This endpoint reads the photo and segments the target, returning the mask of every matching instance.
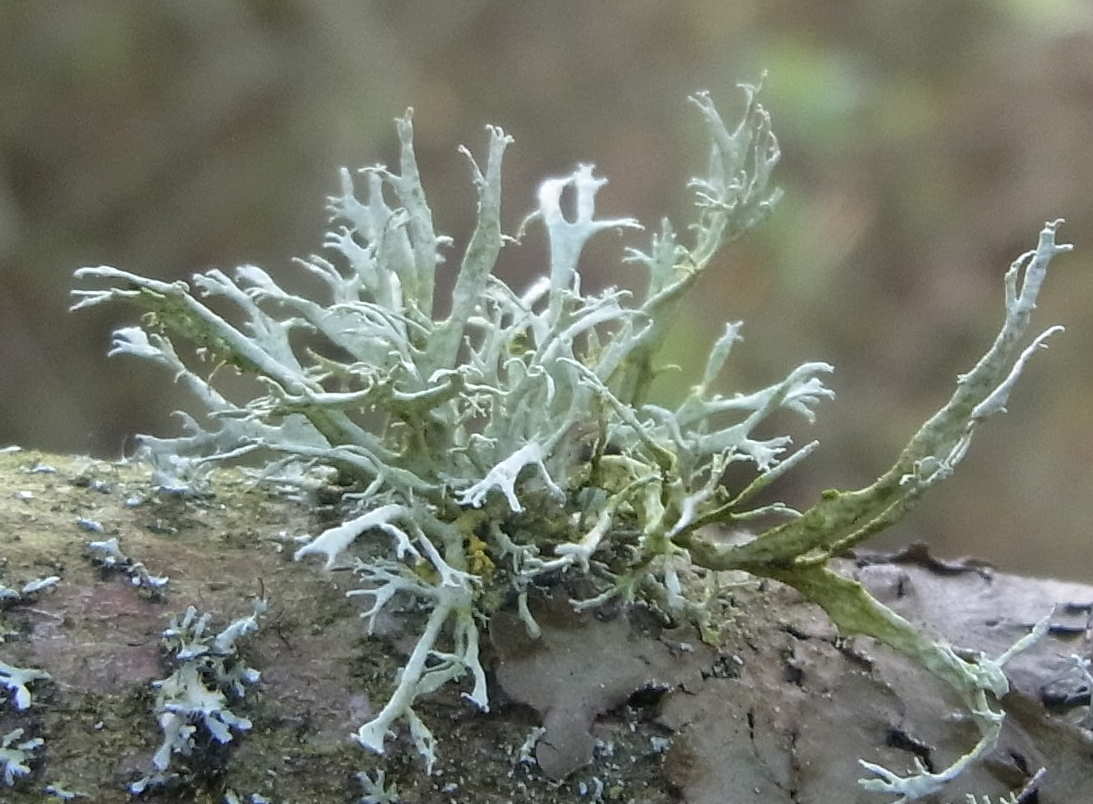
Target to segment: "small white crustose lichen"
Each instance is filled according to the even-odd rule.
[[[951,399],[915,434],[892,468],[866,489],[830,492],[804,513],[782,504],[755,506],[753,499],[815,448],[815,441],[791,451],[789,437],[763,433],[764,420],[782,408],[812,420],[818,403],[834,395],[824,383],[830,364],[808,361],[764,389],[725,397],[714,389],[742,326],[733,322],[712,346],[702,377],[674,410],[649,403],[663,338],[686,295],[720,248],[765,218],[779,195],[770,182],[780,151],[754,87],[744,86],[745,110],[736,126],[727,126],[707,94],[692,97],[711,143],[706,171],[692,182],[696,214],[683,236],[665,219],[644,250],[628,249],[624,261],[641,269],[648,279],[638,298],[616,289],[585,295],[580,282],[581,250],[599,231],[642,228],[631,218],[598,218],[595,198],[605,182],[587,165],[540,185],[537,207],[520,228],[541,224],[549,241],[549,269],[527,289],[512,289],[492,275],[502,249],[520,241],[501,232],[501,167],[510,136],[490,126],[484,166],[464,148],[477,194],[476,226],[459,259],[449,308],[433,297],[451,240],[437,233],[414,155],[410,113],[398,120],[399,166],[341,172],[341,193],[329,200],[335,226],[324,241],[329,254],[296,261],[324,290],[320,302],[289,292],[256,266],[197,274],[191,283],[159,281],[109,267],[81,268],[76,277],[109,282],[107,289],[77,289],[77,309],[120,299],[144,309],[142,325],[117,329],[110,354],[141,357],[165,367],[205,408],[202,420],[182,413],[184,435],[174,438],[139,437],[159,486],[177,493],[201,493],[209,467],[253,452],[265,456],[264,478],[305,488],[332,473],[359,486],[344,522],[310,539],[294,556],[354,567],[363,586],[349,594],[371,598],[370,620],[398,594],[414,596],[430,610],[427,621],[385,707],[354,734],[361,745],[378,752],[401,720],[430,768],[436,758],[433,734],[413,709],[416,698],[469,675],[468,701],[487,709],[487,683],[478,655],[479,619],[510,587],[531,636],[539,632],[527,605],[527,589],[547,573],[581,572],[598,590],[578,607],[641,595],[672,611],[702,620],[705,600],[689,598],[682,571],[739,570],[789,583],[825,609],[844,633],[868,633],[921,662],[958,691],[980,731],[980,742],[947,770],[902,777],[871,764],[865,786],[909,800],[933,793],[995,743],[1003,716],[991,703],[1009,688],[998,659],[969,660],[927,638],[824,562],[892,523],[960,462],[979,423],[1004,407],[1015,379],[1054,327],[1022,349],[1021,340],[1050,260],[1069,247],[1055,244],[1056,221],[1044,226],[1037,249],[1017,260],[1006,275],[1005,319],[999,337],[976,366],[960,379]],[[215,386],[226,366],[256,378],[265,391],[245,403],[232,400]],[[735,526],[771,514],[783,523],[744,541],[711,538],[706,524]],[[351,555],[352,544],[364,533],[391,539],[388,557],[364,561]],[[722,485],[728,465],[751,464],[756,476],[741,489]],[[173,347],[172,336],[196,346],[201,363],[187,365]],[[230,321],[198,299],[209,296],[237,311]]]

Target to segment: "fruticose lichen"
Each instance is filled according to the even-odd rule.
[[[24,729],[18,727],[0,738],[0,762],[2,766],[4,782],[8,786],[13,786],[18,778],[29,774],[31,769],[28,763],[33,753],[44,745],[44,739],[39,737],[15,743],[23,736]]]
[[[169,581],[168,576],[156,576],[151,574],[143,563],[132,559],[121,550],[117,536],[109,539],[87,542],[87,550],[92,560],[106,570],[121,570],[127,575],[133,585],[143,590],[153,599],[162,599],[164,592]]]
[[[0,693],[0,704],[10,699],[16,710],[22,711],[28,709],[32,703],[32,695],[28,685],[36,681],[47,680],[51,678],[47,672],[34,668],[22,668],[13,666],[0,660],[0,685],[7,687],[9,693]]]
[[[0,705],[10,704],[17,713],[25,713],[35,704],[31,687],[39,682],[52,680],[52,676],[47,672],[38,668],[18,667],[0,659],[0,687],[5,688],[0,694]],[[3,781],[6,786],[14,786],[20,777],[30,774],[33,753],[45,745],[44,739],[40,737],[19,741],[26,729],[20,727],[10,731],[0,739],[0,766],[3,772]],[[29,601],[39,591],[53,587],[60,580],[57,575],[32,580],[24,584],[19,591],[0,584],[0,608]],[[4,641],[0,634],[0,644]]]
[[[258,629],[258,619],[267,609],[266,600],[257,600],[252,615],[235,620],[218,633],[208,632],[209,614],[199,614],[192,605],[179,617],[174,617],[162,636],[162,642],[176,669],[166,678],[152,683],[156,690],[155,711],[164,739],[151,760],[155,771],[128,786],[131,793],[138,794],[148,789],[168,784],[179,775],[170,769],[174,754],[189,757],[196,751],[197,737],[207,737],[222,745],[232,741],[232,731],[248,731],[251,727],[251,721],[233,713],[228,705],[242,699],[248,686],[259,681],[260,672],[245,665],[237,653],[236,641]]]
[[[0,609],[20,603],[26,602],[34,597],[37,592],[54,587],[60,580],[59,576],[50,576],[46,577],[40,577],[27,582],[19,589],[10,588],[0,582]],[[3,642],[3,635],[0,633],[0,642]]]
[[[437,754],[432,733],[414,710],[415,699],[469,675],[468,701],[483,711],[489,706],[486,677],[479,659],[479,621],[510,592],[531,636],[539,631],[527,605],[528,588],[561,572],[584,575],[595,590],[578,607],[641,596],[671,614],[707,621],[714,593],[693,594],[682,576],[734,569],[783,581],[823,607],[842,632],[870,635],[917,660],[959,692],[981,733],[978,744],[946,770],[902,777],[872,764],[865,787],[911,800],[931,794],[994,745],[1003,716],[992,703],[1008,689],[1001,658],[966,658],[920,632],[824,563],[898,520],[927,490],[952,474],[982,421],[1003,409],[1019,373],[1057,327],[1020,346],[1050,260],[1070,246],[1055,244],[1057,220],[1044,226],[1036,249],[1016,260],[1005,277],[1005,320],[995,342],[876,483],[855,491],[830,491],[804,513],[781,503],[756,505],[758,495],[815,450],[815,441],[791,451],[789,437],[761,433],[765,419],[782,409],[812,421],[817,404],[834,395],[824,382],[831,365],[808,361],[762,390],[725,396],[715,389],[742,326],[732,322],[711,347],[703,373],[681,404],[671,409],[649,401],[661,345],[686,296],[721,248],[766,218],[779,195],[770,182],[780,149],[755,87],[744,86],[746,107],[736,126],[727,126],[707,93],[692,97],[711,143],[705,173],[691,182],[696,212],[685,238],[665,219],[643,250],[628,249],[624,259],[648,278],[638,297],[614,288],[590,295],[582,291],[579,264],[584,245],[600,231],[641,229],[634,219],[596,217],[596,195],[605,183],[588,164],[539,185],[537,207],[520,228],[540,224],[549,240],[548,271],[524,290],[514,290],[493,275],[501,250],[520,241],[501,232],[501,167],[510,136],[490,126],[484,167],[464,148],[477,194],[476,227],[460,258],[449,306],[436,303],[435,280],[452,240],[437,233],[414,155],[411,113],[396,121],[400,147],[397,171],[379,165],[341,174],[341,191],[328,203],[335,225],[324,242],[331,258],[314,255],[296,264],[324,290],[321,302],[288,291],[258,266],[196,274],[191,283],[158,281],[110,267],[81,268],[77,278],[107,281],[107,289],[77,289],[77,309],[122,300],[145,310],[141,325],[117,329],[110,354],[138,356],[166,368],[204,407],[204,420],[182,413],[182,436],[138,438],[159,487],[183,495],[203,492],[210,467],[247,455],[263,458],[262,477],[279,487],[306,490],[334,480],[352,486],[346,519],[300,546],[294,557],[320,556],[326,567],[351,566],[359,576],[370,622],[396,596],[410,596],[428,607],[428,619],[385,707],[354,734],[359,744],[381,754],[391,729],[403,721],[430,770]],[[228,367],[256,379],[262,390],[247,402],[234,401],[216,383]],[[748,538],[726,539],[708,525],[742,526],[772,517],[785,521]],[[365,533],[390,538],[389,555],[365,560],[354,555],[354,543]],[[722,481],[731,464],[750,464],[755,478],[739,489]],[[171,337],[195,346],[196,359],[183,360]]]
[[[367,772],[361,772],[355,775],[364,790],[364,795],[358,800],[358,804],[398,804],[399,800],[397,788],[394,784],[387,785],[385,779],[385,770],[378,769],[374,780]]]

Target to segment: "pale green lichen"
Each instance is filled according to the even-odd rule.
[[[37,592],[54,587],[60,580],[59,575],[35,578],[27,582],[19,589],[10,588],[0,582],[0,608],[24,602],[33,597]]]
[[[11,702],[17,710],[22,711],[31,707],[33,700],[29,685],[37,681],[48,680],[52,677],[45,671],[34,668],[20,668],[0,660],[0,684],[8,688]],[[8,700],[7,696],[0,695],[0,702]]]
[[[0,739],[0,762],[2,766],[4,782],[8,786],[13,786],[19,777],[28,775],[31,771],[29,764],[33,753],[44,745],[44,740],[40,737],[18,742],[24,732],[24,728],[17,728],[6,734]]]
[[[758,494],[813,452],[815,441],[790,452],[790,437],[758,434],[769,415],[787,409],[812,422],[817,404],[833,395],[823,380],[831,365],[808,361],[762,390],[725,397],[714,390],[742,325],[730,324],[711,349],[701,380],[673,410],[649,402],[659,349],[684,297],[721,247],[766,217],[779,194],[769,182],[780,151],[755,87],[745,86],[746,107],[738,125],[727,127],[707,94],[694,96],[711,144],[706,172],[691,183],[697,212],[685,242],[665,219],[646,251],[628,249],[625,261],[643,267],[649,281],[637,300],[614,287],[590,296],[580,289],[580,256],[589,239],[602,231],[641,228],[632,218],[597,218],[595,197],[605,182],[587,165],[540,185],[536,209],[519,229],[541,223],[549,241],[549,262],[544,277],[519,293],[492,275],[503,246],[520,242],[501,233],[501,165],[510,137],[491,126],[484,169],[466,152],[478,198],[476,226],[459,263],[448,315],[435,315],[435,275],[451,240],[436,233],[414,154],[410,113],[398,120],[399,168],[365,168],[363,201],[348,170],[341,173],[341,191],[328,205],[337,224],[324,243],[341,265],[316,255],[297,263],[325,288],[323,303],[289,292],[256,266],[194,275],[197,292],[236,310],[237,324],[198,300],[186,282],[162,282],[110,267],[80,268],[77,277],[114,283],[103,290],[78,290],[76,308],[122,299],[146,310],[142,326],[118,329],[110,353],[146,358],[166,368],[207,409],[204,423],[184,413],[181,438],[139,437],[160,488],[181,494],[202,493],[209,467],[254,452],[267,458],[261,476],[279,487],[312,488],[336,475],[360,486],[344,522],[317,535],[295,553],[354,568],[364,585],[350,594],[372,597],[369,620],[399,594],[428,607],[428,620],[384,708],[354,734],[360,744],[381,754],[390,729],[403,720],[430,770],[435,759],[435,740],[412,706],[418,697],[469,674],[473,683],[467,699],[486,710],[488,687],[478,656],[478,618],[498,603],[498,587],[511,589],[530,635],[539,633],[525,599],[530,586],[550,573],[577,572],[594,581],[596,593],[574,605],[585,609],[615,597],[646,596],[675,614],[707,619],[709,597],[690,594],[680,579],[684,570],[738,570],[787,582],[823,607],[844,633],[867,633],[918,660],[959,692],[982,733],[978,745],[943,772],[901,777],[875,765],[865,787],[911,800],[935,791],[993,745],[1002,716],[990,703],[1008,689],[1000,659],[966,659],[922,634],[824,563],[896,520],[960,462],[978,425],[1003,409],[1018,374],[1055,328],[1020,346],[1049,262],[1068,247],[1054,242],[1058,221],[1046,224],[1036,250],[1016,261],[1006,276],[1005,321],[993,346],[875,484],[856,491],[831,491],[803,514],[782,503],[755,505]],[[223,365],[255,377],[265,392],[241,405],[213,385]],[[748,523],[770,515],[788,520],[753,537],[723,539],[703,526]],[[365,560],[348,555],[365,532],[391,538],[390,556]],[[725,488],[725,469],[736,462],[750,464],[757,474],[744,488]],[[184,363],[168,336],[191,342],[204,366]]]
[[[80,798],[89,798],[88,794],[82,792],[69,790],[59,784],[49,784],[44,787],[43,792],[47,795],[65,801],[71,801]]]
[[[144,590],[152,599],[162,599],[169,580],[168,576],[156,576],[151,574],[143,563],[133,560],[121,550],[118,537],[111,537],[110,539],[88,542],[86,546],[91,559],[106,570],[121,570],[128,576],[132,585]]]
[[[364,793],[362,797],[358,799],[358,804],[398,804],[400,800],[398,793],[397,786],[393,783],[389,785],[385,782],[385,770],[380,769],[376,771],[374,780],[367,772],[356,773],[356,777],[363,788]]]
[[[257,600],[252,615],[235,620],[217,634],[208,631],[209,617],[191,606],[180,616],[174,617],[162,635],[162,643],[176,669],[166,678],[152,683],[156,690],[155,713],[164,738],[152,758],[153,772],[128,785],[131,793],[138,794],[153,788],[167,785],[180,775],[169,770],[174,754],[189,757],[197,750],[198,738],[210,738],[221,745],[233,740],[232,731],[248,731],[252,725],[249,720],[232,712],[228,705],[242,699],[248,687],[259,681],[260,673],[244,663],[238,655],[236,642],[258,629],[258,619],[268,608],[266,600]]]

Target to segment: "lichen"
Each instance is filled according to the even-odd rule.
[[[143,563],[132,559],[121,550],[117,536],[109,539],[88,542],[86,546],[91,559],[106,570],[122,570],[129,577],[131,584],[145,591],[153,599],[162,599],[169,580],[167,576],[152,575]]]
[[[3,776],[6,786],[13,786],[19,777],[27,775],[32,771],[29,765],[33,753],[44,745],[44,740],[40,737],[17,742],[23,735],[25,729],[17,728],[0,738],[0,763],[3,767]]]
[[[0,696],[0,702],[10,699],[16,709],[20,711],[28,709],[33,703],[32,695],[29,686],[32,682],[51,679],[49,673],[35,668],[20,668],[0,660],[0,683],[10,690],[9,697]]]
[[[259,616],[267,610],[266,600],[258,600],[252,615],[234,621],[217,634],[207,632],[209,617],[191,606],[179,617],[175,616],[161,638],[176,668],[167,678],[152,683],[156,690],[155,713],[164,738],[152,758],[154,772],[129,785],[130,792],[136,794],[165,785],[182,776],[171,769],[173,755],[191,757],[197,749],[198,738],[208,737],[221,746],[233,740],[232,731],[248,731],[251,727],[251,721],[232,712],[228,704],[242,699],[248,686],[258,682],[260,673],[244,664],[237,653],[236,641],[257,629]]]
[[[895,522],[960,462],[981,422],[1004,409],[1017,377],[1058,326],[1021,345],[1050,260],[1070,247],[1054,241],[1059,220],[1044,225],[1037,248],[1014,263],[1005,278],[1005,319],[995,342],[876,483],[855,491],[832,490],[802,513],[781,502],[758,504],[759,495],[816,449],[815,441],[791,451],[791,437],[764,433],[765,420],[784,409],[811,421],[820,402],[834,395],[824,382],[831,365],[807,361],[764,389],[725,396],[715,390],[742,326],[730,323],[711,348],[701,379],[674,409],[650,402],[659,348],[686,295],[721,248],[766,218],[779,195],[770,178],[781,153],[756,87],[744,86],[745,110],[736,126],[727,126],[707,93],[693,96],[710,142],[706,171],[691,183],[696,211],[685,238],[665,219],[644,250],[628,249],[624,262],[642,267],[648,279],[637,299],[615,287],[590,295],[581,288],[580,257],[589,239],[604,231],[641,229],[633,218],[596,216],[597,195],[605,183],[589,164],[540,184],[536,207],[512,238],[501,231],[501,167],[510,136],[490,126],[484,169],[464,148],[477,194],[476,226],[459,262],[447,314],[435,298],[436,276],[452,240],[436,232],[414,152],[412,114],[398,119],[399,169],[364,168],[362,197],[349,170],[329,206],[336,224],[323,243],[338,262],[315,255],[296,263],[325,289],[321,302],[288,291],[257,266],[196,274],[192,283],[164,282],[106,266],[81,268],[76,277],[112,282],[106,289],[76,290],[78,309],[120,299],[145,310],[143,325],[117,329],[110,354],[140,357],[166,368],[205,408],[203,421],[182,412],[183,434],[176,438],[138,437],[158,487],[177,494],[203,494],[211,467],[249,454],[265,460],[259,477],[303,494],[335,479],[358,487],[346,497],[346,518],[297,549],[296,560],[318,555],[327,568],[351,567],[362,583],[351,595],[370,597],[369,624],[395,598],[410,598],[428,609],[426,623],[385,706],[353,735],[362,746],[382,754],[390,730],[403,721],[430,771],[437,755],[434,737],[414,708],[415,699],[469,675],[468,701],[483,711],[490,705],[480,656],[478,619],[511,593],[530,636],[539,630],[526,602],[529,587],[566,572],[583,576],[593,591],[573,605],[583,609],[640,596],[675,616],[694,617],[709,634],[709,605],[716,594],[689,595],[682,574],[732,570],[784,581],[824,608],[842,631],[872,636],[913,657],[957,690],[981,731],[978,744],[944,771],[901,777],[875,765],[863,786],[911,800],[936,791],[994,744],[1003,715],[990,704],[1008,689],[1001,658],[965,658],[917,630],[824,563]],[[548,271],[524,291],[514,290],[493,275],[501,252],[533,224],[542,224],[548,240]],[[263,392],[240,404],[217,388],[218,373],[230,369],[252,376]],[[706,527],[769,521],[786,520],[748,538],[724,539]],[[389,552],[354,555],[364,533],[390,538]],[[739,489],[723,484],[727,467],[748,464],[755,476]],[[171,337],[196,347],[197,363],[182,360]],[[199,300],[198,295],[235,311],[230,319]]]
[[[374,779],[366,772],[359,772],[356,776],[364,791],[364,795],[358,800],[358,804],[397,804],[400,800],[398,793],[397,786],[393,784],[387,785],[385,779],[385,771],[381,769],[377,771]]]

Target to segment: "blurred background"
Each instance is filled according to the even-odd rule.
[[[895,1],[717,0],[366,2],[359,0],[81,0],[0,3],[0,443],[118,458],[130,433],[174,431],[169,412],[189,401],[154,367],[104,357],[113,326],[135,322],[135,312],[120,306],[67,314],[73,268],[104,263],[165,279],[184,278],[197,269],[253,262],[281,278],[293,272],[289,258],[318,250],[325,221],[324,197],[336,189],[336,168],[394,159],[393,116],[415,106],[417,152],[439,229],[465,243],[475,200],[457,143],[482,152],[485,122],[501,124],[517,139],[506,158],[504,219],[510,232],[531,208],[537,181],[591,161],[612,182],[599,194],[601,215],[687,221],[685,179],[703,166],[700,122],[684,98],[697,89],[710,89],[728,120],[742,107],[735,83],[768,73],[764,94],[785,154],[777,177],[786,195],[773,217],[718,258],[674,331],[670,356],[683,367],[656,390],[668,402],[685,392],[726,319],[747,322],[725,376],[725,392],[769,384],[806,359],[832,362],[838,399],[822,406],[817,424],[785,421],[799,444],[818,437],[822,448],[778,489],[790,504],[809,505],[822,488],[864,485],[887,467],[909,435],[950,394],[955,377],[984,351],[1001,320],[1001,275],[1014,257],[1032,246],[1045,218],[1068,217],[1061,236],[1080,250],[1058,261],[1043,295],[1036,326],[1064,323],[1069,329],[1032,363],[1004,415],[984,427],[959,472],[880,544],[925,539],[944,554],[975,553],[1007,569],[1093,581],[1093,7],[1087,0]],[[634,285],[641,278],[617,261],[624,245],[645,246],[646,235],[601,236],[582,264],[587,286]],[[542,239],[503,252],[500,274],[520,284],[545,267]]]

